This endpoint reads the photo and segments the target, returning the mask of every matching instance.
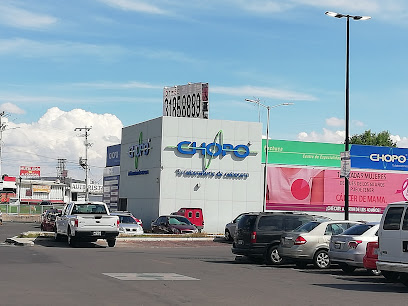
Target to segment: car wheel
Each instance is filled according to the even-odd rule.
[[[393,281],[393,282],[398,280],[399,276],[399,273],[391,271],[381,271],[382,274],[384,278],[388,280],[389,281]]]
[[[280,265],[284,263],[285,261],[279,254],[277,245],[276,245],[269,247],[269,248],[266,254],[267,254],[265,260],[267,264],[276,265]]]
[[[175,228],[173,228],[172,231],[173,234],[181,234],[181,231],[179,229]]]
[[[340,266],[340,268],[346,273],[353,273],[355,271],[356,267],[348,265],[349,264],[342,263],[338,265]]]
[[[114,247],[116,242],[116,239],[108,239],[107,241],[108,247]]]
[[[304,269],[306,268],[308,263],[304,261],[296,261],[295,264],[297,268]]]
[[[69,230],[68,232],[68,245],[71,247],[75,247],[76,245],[76,241],[75,237],[72,236]]]
[[[233,240],[231,235],[229,231],[230,230],[225,230],[225,240],[228,241],[232,241]]]
[[[377,276],[381,275],[381,271],[376,269],[367,269],[368,272],[372,275]]]
[[[400,273],[400,277],[399,278],[400,282],[406,286],[407,288],[408,286],[408,273]]]
[[[62,241],[63,241],[63,236],[57,233],[55,233],[54,237],[55,241],[59,241],[57,242]]]
[[[331,263],[330,258],[327,251],[325,250],[320,250],[315,254],[314,259],[314,266],[319,269],[325,269],[329,268]]]

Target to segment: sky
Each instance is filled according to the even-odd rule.
[[[270,138],[275,139],[343,143],[345,138],[346,19],[326,16],[325,11],[373,17],[365,21],[350,20],[350,136],[369,130],[373,132],[389,131],[399,147],[408,147],[408,133],[404,108],[408,95],[407,53],[408,2],[403,0],[251,0],[189,0],[76,0],[64,1],[0,0],[0,111],[5,111],[1,121],[1,174],[18,175],[20,166],[40,166],[42,176],[55,176],[58,159],[65,159],[69,177],[84,179],[85,173],[77,160],[85,157],[84,132],[74,129],[90,127],[88,157],[90,180],[102,184],[102,172],[105,165],[106,147],[120,143],[121,128],[162,116],[164,87],[200,82],[209,82],[209,119],[262,122],[266,132],[266,110],[244,100],[256,99],[270,107]],[[293,103],[293,105],[273,107],[282,103]]]

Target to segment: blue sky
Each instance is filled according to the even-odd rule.
[[[83,0],[57,1],[1,0],[0,7],[0,110],[6,110],[8,124],[3,137],[2,172],[17,173],[16,166],[35,162],[48,170],[49,175],[54,174],[58,158],[67,158],[72,171],[80,171],[76,161],[79,154],[71,149],[81,150],[81,139],[71,128],[92,125],[93,148],[89,159],[98,182],[103,165],[106,146],[120,141],[120,128],[161,116],[163,87],[185,84],[189,82],[209,82],[209,118],[245,121],[261,121],[266,125],[266,113],[244,99],[259,99],[262,103],[273,106],[287,101],[295,104],[271,109],[270,138],[277,139],[331,142],[340,143],[344,138],[346,20],[325,16],[325,11],[372,16],[368,21],[350,21],[350,135],[370,129],[374,132],[389,130],[400,147],[408,147],[404,106],[408,96],[406,64],[408,19],[408,2],[400,0],[362,0],[358,1],[322,0],[225,0],[193,1]],[[30,152],[20,156],[15,153],[21,150]]]

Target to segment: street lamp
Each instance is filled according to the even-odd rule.
[[[281,106],[293,105],[295,103],[282,103],[275,105],[271,106],[262,104],[259,99],[254,100],[250,99],[245,99],[245,101],[257,104],[259,106],[263,107],[267,109],[267,118],[266,137],[265,156],[264,177],[264,190],[263,197],[264,195],[263,202],[263,206],[262,211],[264,212],[266,207],[267,187],[267,174],[268,154],[268,147],[269,131],[270,111],[271,108],[275,108]]]
[[[346,154],[349,154],[349,94],[349,22],[350,18],[354,20],[367,20],[372,18],[369,16],[355,16],[347,14],[342,14],[334,12],[326,11],[325,14],[332,17],[339,18],[346,18],[347,22],[346,25],[346,90],[346,96],[345,119],[345,148]],[[349,185],[348,174],[345,177],[345,193],[344,197],[345,199],[345,204],[344,208],[345,212],[345,220],[349,220]]]

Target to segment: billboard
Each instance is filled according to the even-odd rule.
[[[107,148],[106,167],[120,166],[120,161],[121,145],[119,144],[115,145],[109,146]]]
[[[408,171],[408,149],[404,148],[388,147],[373,146],[365,145],[352,145],[350,152],[351,156],[351,167],[355,168],[366,169],[391,170],[404,171]]]
[[[188,83],[190,84],[170,87],[165,87],[163,90],[163,116],[183,117],[194,118],[208,119],[209,89],[208,83]]]
[[[268,167],[266,210],[314,211],[317,212],[340,212],[344,211],[344,178],[340,178],[340,169],[325,169],[282,167]],[[352,213],[382,213],[387,204],[392,202],[408,200],[408,174],[404,173],[395,173],[360,171],[351,170],[349,180],[349,211]]]
[[[340,168],[340,152],[344,151],[344,145],[342,144],[321,143],[311,142],[290,141],[282,140],[270,140],[268,142],[268,164],[279,164],[296,165],[313,166],[336,167]],[[265,163],[266,139],[262,139],[262,163]]]
[[[22,177],[29,178],[36,177],[40,177],[40,167],[22,166],[20,166],[20,176]]]

